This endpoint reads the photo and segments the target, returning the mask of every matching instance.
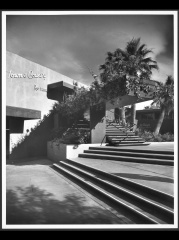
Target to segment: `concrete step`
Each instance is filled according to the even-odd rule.
[[[83,130],[90,131],[90,128],[86,127],[87,128],[83,127],[71,127],[71,129],[75,130],[80,129],[78,130]]]
[[[127,179],[123,177],[112,174],[108,172],[103,171],[95,167],[95,168],[88,165],[86,163],[84,164],[80,162],[81,158],[77,158],[74,160],[67,160],[65,161],[75,166],[78,166],[79,168],[94,174],[99,177],[103,179],[105,179],[117,185],[127,189],[155,202],[160,204],[165,207],[171,209],[169,210],[173,210],[174,206],[174,197],[171,195],[155,189],[140,183],[137,183],[130,179]]]
[[[130,143],[128,144],[137,143],[145,143],[145,141],[141,140],[115,140],[111,139],[111,142],[115,144],[125,144]]]
[[[126,131],[130,129],[120,128],[106,128],[106,131]]]
[[[112,129],[112,130],[115,129],[127,129],[121,126],[107,126],[106,129],[109,129],[107,130]]]
[[[115,135],[106,135],[110,138],[120,139],[124,139],[124,137],[126,137],[130,139],[134,139],[139,137],[135,135],[119,135],[121,136]]]
[[[94,191],[99,193],[103,195],[103,197],[108,197],[109,202],[114,202],[119,207],[125,209],[125,211],[129,212],[137,218],[143,221],[143,223],[154,223],[156,224],[173,223],[173,211],[169,209],[151,201],[137,194],[119,186],[104,179],[95,176],[94,174],[84,170],[76,166],[71,165],[69,162],[65,162],[61,161],[59,165],[55,165],[55,167],[76,178],[89,187]]]
[[[145,153],[153,154],[157,154],[170,155],[174,156],[174,152],[173,151],[165,150],[157,150],[143,149],[127,148],[128,149],[124,148],[110,147],[105,147],[107,146],[103,147],[104,146],[100,147],[89,147],[89,149],[100,150],[98,149],[102,150],[113,151],[118,151],[122,152],[122,151],[126,152],[124,151],[130,152]]]
[[[110,144],[112,143],[107,143],[106,146],[112,146],[119,147],[123,146],[121,147],[128,146],[146,146],[151,144],[149,143],[145,142],[143,143],[127,143],[119,144],[121,143],[116,143]]]
[[[114,132],[108,131],[107,130],[106,135],[115,136],[128,136],[126,135],[131,136],[136,136],[135,133],[131,132],[126,132],[128,133],[121,131],[116,131]]]
[[[142,152],[128,151],[128,149],[124,149],[127,151],[122,151],[119,149],[113,149],[97,147],[89,147],[89,150],[86,150],[85,151],[86,154],[86,151],[89,151],[93,153],[97,153],[97,152],[101,154],[102,153],[104,153],[110,155],[114,155],[129,156],[142,157],[146,158],[150,158],[163,159],[174,160],[174,156],[173,155],[165,154],[155,153],[151,152],[151,153]]]
[[[125,136],[127,137],[123,136],[125,137],[109,137],[108,135],[108,139],[109,138],[113,141],[123,141],[121,140],[126,141],[143,141],[143,139],[138,137],[132,137],[134,138],[129,137]]]
[[[114,122],[107,122],[106,120],[106,126],[116,125],[120,126],[124,126],[122,124]]]
[[[79,154],[79,157],[84,158],[91,158],[95,159],[112,160],[117,161],[132,162],[148,164],[166,165],[172,166],[174,165],[174,161],[172,160],[154,159],[139,157],[122,156],[118,155],[119,156],[114,156],[110,154],[107,154],[109,155],[103,153],[103,154],[85,153],[81,153],[83,154]]]
[[[119,132],[123,131],[128,132],[132,132],[128,130],[130,129],[118,128],[111,129],[113,128],[110,129],[106,129],[106,132],[111,132],[109,131],[113,132],[118,131]]]
[[[72,125],[72,127],[80,127],[89,128],[91,127],[87,124],[75,124],[77,125]]]
[[[112,124],[109,124],[111,125],[106,125],[107,130],[109,128],[122,128],[126,129],[124,128],[129,128],[133,126],[127,126],[125,127],[125,126],[114,124],[116,125]]]

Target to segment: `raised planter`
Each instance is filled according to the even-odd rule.
[[[48,159],[54,162],[57,162],[62,161],[68,159],[72,159],[78,157],[79,154],[83,153],[84,150],[88,150],[90,146],[100,146],[100,144],[82,144],[78,145],[72,144],[57,144],[56,142],[50,141],[48,142],[47,143],[47,155]],[[102,146],[105,146],[107,144],[102,144]]]

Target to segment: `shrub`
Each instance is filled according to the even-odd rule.
[[[173,133],[169,133],[168,131],[168,133],[155,135],[154,134],[153,132],[146,130],[142,130],[139,128],[137,128],[135,132],[135,134],[142,138],[147,142],[173,142],[174,140],[174,135]]]
[[[56,142],[56,145],[59,145],[60,143],[69,144],[83,144],[90,143],[90,132],[86,130],[80,129],[74,129],[68,128],[62,135],[63,130],[61,129],[59,129],[57,133],[57,131],[55,131],[55,135],[53,135],[52,140],[53,138],[52,142]]]

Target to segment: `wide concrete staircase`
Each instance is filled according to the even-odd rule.
[[[127,224],[174,224],[174,196],[150,187],[108,172],[91,166],[85,163],[85,160],[95,161],[95,159],[102,160],[100,164],[104,164],[105,160],[125,162],[160,165],[167,166],[174,166],[174,153],[171,151],[167,151],[157,150],[153,151],[149,149],[136,147],[137,148],[125,147],[127,141],[127,145],[140,144],[145,144],[140,138],[135,136],[133,132],[129,131],[126,136],[126,132],[122,129],[116,132],[116,126],[114,130],[108,126],[106,132],[108,136],[112,136],[113,141],[120,141],[124,145],[114,146],[100,146],[96,147],[92,146],[87,150],[85,150],[75,159],[68,159],[64,161],[59,161],[59,163],[54,163],[52,167],[55,171],[57,171],[92,195],[115,211],[116,216],[122,217]],[[89,129],[89,125],[82,120],[79,124],[78,128]],[[123,137],[128,138],[124,140]],[[84,161],[80,162],[83,158]]]
[[[59,163],[53,164],[53,168],[60,173],[72,181],[77,184],[96,198],[109,206],[116,211],[116,215],[119,216],[123,215],[127,224],[174,224],[174,200],[173,196],[141,184],[134,182],[130,180],[101,170],[90,166],[86,164],[78,162],[78,159],[71,160],[61,161]],[[169,153],[164,156],[158,153],[157,158],[161,161],[168,161],[167,156],[171,158]],[[145,154],[146,159],[149,159],[149,153]],[[98,149],[89,149],[93,151],[99,151]],[[139,153],[133,152],[140,155],[140,151]],[[126,153],[123,151],[124,155]],[[132,152],[127,152],[130,154]],[[114,151],[110,151],[111,153]],[[80,153],[80,157],[82,157]]]
[[[127,126],[129,127],[125,127],[117,123],[111,121],[107,121],[106,126],[106,141],[109,145],[113,146],[117,146],[122,145],[122,146],[145,145],[149,145],[150,143],[145,142],[145,140],[136,135],[133,130],[133,127]]]
[[[143,149],[127,148],[118,147],[104,146],[105,147],[101,146],[97,147],[89,147],[89,149],[80,154],[79,155],[80,158],[90,158],[95,159],[110,160],[124,162],[131,162],[147,164],[165,165],[172,166],[174,165],[174,152],[172,151],[161,151],[157,150],[155,151]]]

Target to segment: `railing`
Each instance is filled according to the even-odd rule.
[[[135,123],[128,122],[125,124],[121,121],[119,121],[119,129],[116,124],[115,126],[113,123],[114,122],[108,123],[110,125],[108,125],[109,127],[112,123],[112,127],[113,126],[118,130],[119,130],[121,126],[125,129],[124,132],[126,132],[126,136],[121,140],[120,139],[119,144],[127,138],[128,138],[129,134],[128,136],[128,131],[131,131],[132,128],[132,132],[135,125],[136,126],[138,125]],[[101,146],[106,136],[106,134],[105,134],[102,140],[101,144]],[[119,117],[121,115],[115,114]],[[108,110],[108,111],[113,113],[112,111]],[[117,123],[116,119],[115,122],[116,123]]]
[[[78,133],[78,131],[82,131],[81,127],[77,126],[80,125],[79,122],[80,119],[76,119],[76,121],[69,127],[65,130],[61,137],[61,142],[65,142],[66,135],[68,137],[67,135],[71,133],[71,134],[76,133]],[[85,129],[82,134],[84,134],[86,131],[86,133],[90,131],[90,128],[89,130]],[[78,138],[80,133],[75,136]],[[87,134],[86,137],[88,138]],[[82,120],[84,120],[83,118]]]

